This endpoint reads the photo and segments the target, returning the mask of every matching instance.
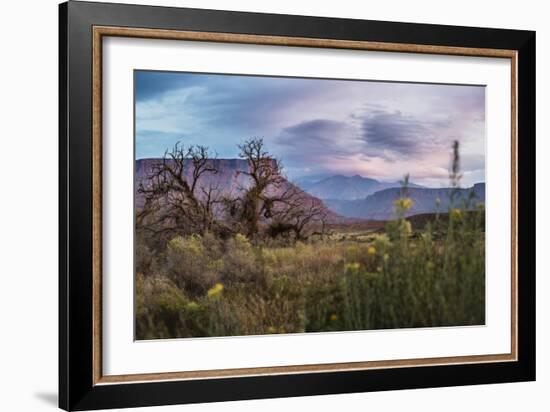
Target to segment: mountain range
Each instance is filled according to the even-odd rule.
[[[322,200],[326,206],[337,214],[351,218],[374,220],[388,220],[395,217],[394,201],[401,196],[401,182],[383,182],[370,178],[357,175],[351,176],[335,175],[328,177],[324,177],[303,181],[301,188],[316,197]],[[413,202],[413,206],[406,212],[406,216],[410,216],[424,213],[445,212],[450,208],[450,196],[452,189],[448,188],[429,188],[409,182],[407,188],[407,195]],[[485,202],[485,183],[479,183],[470,188],[458,189],[455,198],[455,206],[459,206],[472,195],[472,205]]]
[[[370,178],[357,175],[349,177],[341,175],[306,179],[304,178],[291,182],[286,179],[278,190],[284,190],[290,186],[298,186],[303,192],[304,199],[315,204],[323,204],[327,209],[328,222],[342,223],[360,219],[369,220],[388,220],[395,217],[394,201],[401,196],[401,184],[397,182],[383,182]],[[249,166],[246,159],[208,159],[219,172],[215,174],[209,173],[203,175],[201,182],[203,187],[215,185],[220,193],[236,195],[250,184],[250,178],[241,172],[248,171]],[[413,206],[407,211],[406,216],[410,216],[423,213],[446,212],[451,205],[449,200],[452,188],[428,188],[412,183],[408,183],[407,195],[413,202]],[[457,189],[454,205],[458,206],[468,199],[472,200],[471,205],[485,202],[485,183],[479,183],[470,188]],[[140,182],[145,182],[154,165],[162,161],[162,159],[149,158],[136,160],[136,190]],[[193,173],[192,165],[189,161],[184,168],[184,173],[189,179]],[[140,194],[136,194],[136,207],[143,207],[144,199]]]
[[[357,175],[349,177],[341,175],[336,175],[315,181],[299,180],[296,182],[301,188],[312,195],[321,199],[348,200],[355,200],[362,199],[374,193],[385,189],[402,187],[400,182],[383,182],[370,178]],[[422,188],[424,187],[413,183],[409,183],[408,187]]]
[[[478,183],[470,188],[456,189],[456,193],[453,205],[450,202],[452,188],[422,188],[408,187],[406,196],[412,200],[413,204],[411,208],[406,212],[405,216],[410,216],[419,214],[440,212],[445,213],[451,206],[460,207],[466,202],[470,201],[470,208],[475,207],[477,203],[485,203],[485,183]],[[374,193],[363,199],[351,200],[323,199],[324,204],[330,209],[337,213],[347,217],[374,220],[388,220],[395,217],[395,210],[394,201],[398,199],[401,195],[401,189],[397,188],[389,188]]]

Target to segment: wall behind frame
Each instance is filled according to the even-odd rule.
[[[2,340],[0,385],[4,388],[0,409],[12,411],[43,411],[56,409],[57,399],[57,80],[57,0],[29,0],[24,2],[6,2],[0,6],[2,49],[2,62],[0,66],[1,154],[2,200],[0,204],[0,270],[2,281],[0,288],[0,312]],[[374,410],[445,411],[484,410],[516,411],[527,408],[531,411],[544,411],[548,404],[545,391],[550,385],[550,355],[543,349],[550,345],[550,302],[545,298],[550,292],[550,282],[545,274],[550,273],[550,264],[544,257],[546,234],[550,232],[550,221],[543,211],[550,202],[544,176],[550,176],[550,142],[541,136],[550,136],[550,122],[542,115],[550,110],[550,81],[545,73],[550,73],[550,28],[547,24],[544,3],[536,0],[488,2],[465,0],[458,2],[440,2],[433,0],[379,2],[291,0],[260,2],[249,0],[205,0],[119,1],[129,3],[265,12],[458,25],[537,30],[537,153],[538,191],[537,274],[538,381],[534,383],[509,384],[283,399],[139,409],[145,411],[198,411],[202,412],[308,410],[322,411],[343,410],[355,411]]]

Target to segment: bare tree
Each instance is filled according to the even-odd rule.
[[[166,152],[162,160],[153,164],[147,178],[139,182],[138,193],[144,196],[145,201],[143,209],[137,214],[137,222],[138,227],[158,233],[171,232],[182,234],[197,233],[220,230],[219,223],[215,218],[215,206],[220,202],[217,186],[211,182],[207,185],[201,184],[207,174],[218,174],[207,147],[193,145],[186,147],[178,142],[170,152]]]
[[[279,160],[271,156],[264,148],[264,143],[262,138],[254,138],[246,141],[242,144],[238,146],[240,150],[239,156],[247,160],[249,167],[248,171],[238,172],[251,178],[251,183],[249,187],[244,189],[244,193],[240,201],[239,213],[241,221],[244,225],[245,234],[250,237],[256,236],[259,231],[259,224],[262,216],[270,218],[276,200],[270,197],[270,192],[275,192],[280,186],[284,180],[281,174],[281,166]],[[235,203],[234,208],[239,207]]]
[[[178,144],[160,160],[152,165],[147,177],[138,185],[138,194],[144,197],[144,205],[137,215],[137,228],[156,234],[178,234],[182,235],[211,232],[221,237],[226,237],[235,233],[242,233],[252,239],[265,234],[272,237],[285,236],[300,240],[306,239],[314,227],[321,227],[324,233],[327,210],[319,200],[308,195],[285,179],[282,173],[281,163],[264,149],[264,140],[255,138],[245,141],[239,148],[241,157],[247,160],[248,168],[236,173],[247,177],[246,181],[239,186],[237,193],[223,193],[211,175],[219,174],[206,146],[185,146]]]
[[[233,209],[233,215],[236,211],[240,212],[240,219],[243,223],[245,234],[250,237],[256,236],[260,229],[260,222],[265,222],[267,229],[267,234],[273,237],[292,233],[296,239],[303,240],[307,238],[307,229],[320,222],[324,231],[327,210],[321,202],[306,194],[300,189],[287,181],[283,176],[281,163],[264,149],[263,138],[253,138],[239,146],[240,156],[248,160],[250,170],[239,172],[251,178],[250,186],[244,190],[244,194],[240,200],[240,208],[238,201],[227,202]]]
[[[322,202],[317,199],[310,196],[294,185],[290,185],[288,189],[284,191],[282,196],[273,200],[281,205],[274,210],[272,215],[272,219],[268,229],[268,234],[273,237],[280,235],[285,235],[292,234],[296,240],[306,240],[313,233],[313,229],[319,229],[315,232],[323,237],[325,230],[328,211]]]

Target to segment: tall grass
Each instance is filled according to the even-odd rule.
[[[465,208],[452,208],[446,217],[437,218],[422,229],[414,230],[403,215],[409,205],[407,197],[396,202],[397,219],[388,224],[384,233],[369,234],[364,242],[328,239],[290,245],[252,244],[243,234],[223,241],[208,234],[204,236],[175,237],[162,250],[144,255],[156,257],[139,267],[145,269],[138,273],[136,330],[138,339],[332,331],[484,324],[485,317],[485,250],[483,209],[467,212]],[[140,250],[149,251],[147,245],[139,245]]]

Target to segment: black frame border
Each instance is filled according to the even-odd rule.
[[[66,410],[84,410],[315,395],[525,381],[535,380],[535,95],[535,31],[481,28],[283,15],[70,1],[59,6],[59,406]],[[159,382],[93,385],[92,288],[92,29],[93,25],[280,36],[513,50],[517,51],[518,197],[517,211],[518,249],[518,361],[436,366],[422,366],[340,372],[305,373],[282,375]]]

